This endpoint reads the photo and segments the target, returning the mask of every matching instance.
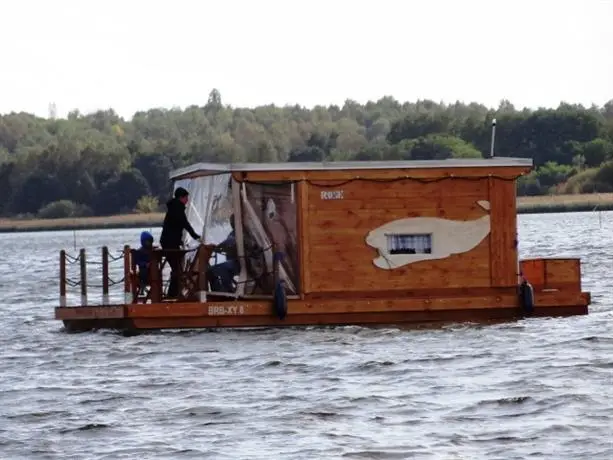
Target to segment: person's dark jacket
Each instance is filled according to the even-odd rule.
[[[167,210],[163,224],[163,227],[160,239],[160,243],[163,248],[172,249],[178,249],[182,244],[182,239],[183,231],[185,230],[195,239],[200,239],[200,236],[194,231],[187,218],[185,210],[185,206],[178,198],[173,198],[167,202]]]
[[[231,232],[223,242],[218,245],[218,248],[222,249],[226,254],[226,260],[238,265],[239,259],[237,251],[237,246],[235,232],[233,229]]]

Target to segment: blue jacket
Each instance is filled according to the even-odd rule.
[[[150,252],[152,248],[152,244],[154,239],[152,235],[148,231],[143,231],[140,236],[141,246],[138,250],[135,251],[133,256],[135,264],[138,266],[141,272],[146,271],[151,259]],[[147,245],[147,242],[150,242],[150,245]]]

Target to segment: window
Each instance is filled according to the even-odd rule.
[[[432,234],[386,234],[387,242],[387,247],[389,255],[408,254],[430,254],[432,251]]]

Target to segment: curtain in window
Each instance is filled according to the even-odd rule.
[[[432,251],[431,234],[423,235],[391,234],[393,235],[387,235],[387,248],[389,254],[418,254],[431,253]]]

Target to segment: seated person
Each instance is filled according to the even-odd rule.
[[[151,256],[151,252],[154,248],[153,244],[154,240],[152,234],[144,230],[140,235],[141,247],[133,252],[134,261],[138,269],[141,291],[148,283],[148,279]]]
[[[226,292],[230,293],[234,292],[233,280],[240,272],[240,265],[236,247],[235,230],[234,216],[230,216],[230,224],[233,229],[223,242],[216,246],[216,250],[226,254],[226,261],[215,265],[209,268],[207,275],[211,286],[211,291],[218,292]]]

